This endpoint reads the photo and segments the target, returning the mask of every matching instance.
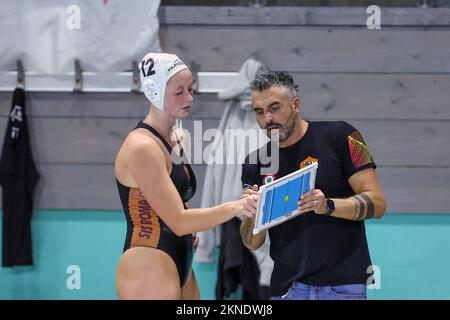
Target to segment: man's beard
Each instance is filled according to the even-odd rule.
[[[297,125],[298,119],[296,112],[292,110],[291,114],[288,119],[287,124],[283,125],[278,123],[273,123],[266,125],[266,130],[269,126],[276,125],[280,128],[275,129],[271,129],[267,134],[270,139],[278,139],[278,142],[282,142],[288,139],[295,129],[296,125]]]

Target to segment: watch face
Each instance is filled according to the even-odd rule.
[[[327,207],[329,210],[333,210],[335,209],[334,202],[333,200],[329,199],[327,199]]]
[[[333,200],[329,199],[327,199],[327,215],[331,215],[335,209],[334,202]]]

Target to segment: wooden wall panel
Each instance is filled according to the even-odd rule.
[[[450,27],[433,29],[413,28],[402,29],[396,28],[389,28],[373,31],[363,27],[348,28],[342,27],[326,28],[328,27],[278,26],[162,26],[160,32],[161,43],[167,52],[179,54],[185,62],[196,61],[202,71],[236,71],[249,56],[260,61],[269,68],[294,72],[340,72],[387,73],[398,72],[427,73],[450,73],[450,65],[448,57],[450,53]]]
[[[380,181],[387,200],[387,211],[399,213],[448,213],[450,204],[449,192],[450,188],[450,168],[381,168],[377,170]]]

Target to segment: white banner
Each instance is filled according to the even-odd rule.
[[[69,0],[65,1],[57,0],[0,0],[0,71],[11,71],[16,69],[16,59],[22,59],[26,71],[35,71],[40,73],[55,74],[69,72],[74,70],[74,60],[79,58],[83,70],[88,71],[115,72],[131,69],[131,60],[139,60],[149,51],[161,52],[159,37],[159,23],[157,13],[161,0]]]

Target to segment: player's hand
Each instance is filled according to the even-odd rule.
[[[254,194],[250,194],[245,196],[241,196],[241,199],[236,201],[235,211],[236,215],[241,214],[251,219],[254,219],[256,214],[259,195],[256,191]]]
[[[322,191],[318,189],[314,189],[309,192],[302,195],[299,201],[297,202],[300,213],[304,213],[309,211],[313,211],[318,214],[324,214],[327,212],[326,203],[326,198]]]

